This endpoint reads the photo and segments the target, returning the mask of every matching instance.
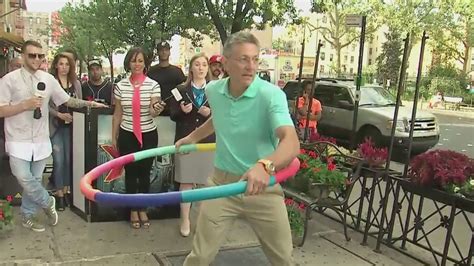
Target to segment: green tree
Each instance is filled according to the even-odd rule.
[[[342,50],[360,38],[360,29],[346,26],[345,21],[347,15],[353,14],[366,15],[367,19],[366,36],[370,36],[375,31],[379,24],[377,16],[367,14],[374,14],[370,11],[371,7],[367,1],[360,1],[350,0],[346,1],[336,0],[313,0],[313,10],[317,10],[324,13],[324,16],[321,22],[318,22],[318,25],[311,25],[312,30],[316,30],[320,32],[324,40],[336,50],[336,61],[334,67],[334,69],[339,77],[341,74],[341,56]]]
[[[426,88],[424,96],[433,95],[439,91],[444,93],[444,95],[455,96],[464,96],[467,92],[466,88],[468,84],[468,80],[467,75],[458,69],[452,64],[446,64],[444,65],[433,65],[430,69],[427,77],[423,79],[422,87]]]
[[[60,45],[63,47],[57,51],[63,50],[66,48],[71,48],[75,50],[78,56],[80,72],[83,73],[83,62],[87,61],[89,57],[98,55],[99,54],[95,46],[90,40],[91,37],[87,29],[83,25],[83,20],[88,20],[89,14],[85,11],[84,6],[74,7],[69,3],[59,11],[60,22],[59,26],[60,36]]]
[[[441,0],[439,9],[444,18],[442,25],[439,25],[432,30],[433,34],[437,38],[433,40],[434,56],[433,65],[438,64],[452,63],[454,61],[460,62],[463,66],[463,72],[468,73],[471,59],[471,51],[474,44],[474,5],[472,1],[460,0]]]
[[[397,88],[401,64],[402,48],[403,44],[402,40],[401,35],[396,29],[390,29],[385,34],[387,40],[383,43],[382,48],[382,52],[377,58],[377,68],[378,80],[383,81],[384,85],[386,85],[388,80],[390,80],[390,88]]]
[[[286,23],[292,23],[296,21],[298,17],[293,0],[259,0],[261,1],[245,0],[226,1],[218,0],[207,0],[199,1],[189,0],[193,5],[189,6],[196,11],[198,16],[202,16],[212,19],[207,22],[215,28],[206,27],[206,23],[199,29],[204,33],[211,33],[216,31],[223,45],[230,34],[246,29],[255,28],[260,29],[264,29],[266,25],[282,25]]]

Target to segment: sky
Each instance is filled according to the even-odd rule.
[[[36,12],[50,12],[55,11],[60,9],[68,2],[70,2],[67,0],[26,0],[27,11]]]

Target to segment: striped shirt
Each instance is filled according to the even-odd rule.
[[[150,113],[150,109],[151,97],[161,97],[160,92],[160,88],[159,84],[155,81],[147,77],[140,88],[140,102],[141,100],[140,120],[141,128],[142,132],[148,132],[156,130],[156,126],[152,117]],[[114,95],[116,99],[121,101],[122,109],[123,113],[122,117],[122,121],[120,127],[125,130],[133,132],[132,111],[132,100],[134,89],[128,78],[120,81],[116,86],[114,90]]]

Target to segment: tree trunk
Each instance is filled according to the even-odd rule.
[[[110,66],[111,82],[112,83],[114,83],[114,71],[113,66],[114,68],[113,61],[113,54],[111,51],[108,56],[108,58]]]
[[[467,47],[465,46],[464,50],[463,65],[463,73],[466,74],[469,72],[469,64],[471,60],[470,61],[471,55],[471,47]]]
[[[336,69],[337,77],[341,77],[341,50],[342,50],[341,46],[337,41],[336,52],[336,61],[337,59],[336,66],[337,67]]]

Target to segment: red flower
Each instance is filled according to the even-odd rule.
[[[331,163],[329,164],[328,165],[328,170],[333,171],[336,169],[336,165],[332,163]]]
[[[309,151],[307,154],[311,157],[313,158],[317,158],[317,154],[313,151]]]
[[[308,165],[306,161],[303,161],[300,165],[300,169],[304,169],[308,168]]]
[[[304,149],[300,149],[300,154],[306,154],[306,150]]]
[[[300,210],[304,210],[306,207],[304,203],[300,203],[298,207]]]
[[[4,220],[4,216],[3,212],[0,212],[0,220]]]
[[[11,195],[8,195],[6,198],[6,199],[8,202],[12,202],[13,198]]]

